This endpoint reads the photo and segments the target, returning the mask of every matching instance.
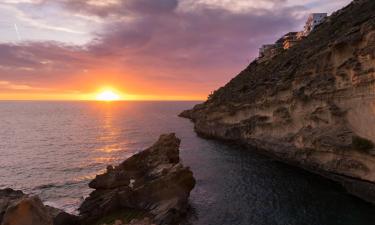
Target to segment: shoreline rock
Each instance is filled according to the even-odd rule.
[[[2,221],[2,225],[53,225],[53,219],[47,208],[37,196],[33,196],[29,197],[24,197],[17,201],[16,201],[9,205],[5,213]]]
[[[6,189],[0,190],[0,224],[3,225],[81,225],[77,216],[71,215],[59,209],[44,205],[38,196],[30,196],[22,192],[8,188]]]
[[[179,154],[179,150],[180,140],[173,134],[166,134],[160,136],[159,140],[149,148],[134,155],[115,167],[109,166],[106,173],[97,176],[94,180],[90,182],[89,186],[95,190],[84,201],[79,209],[81,218],[84,224],[89,224],[95,221],[108,217],[143,218],[147,217],[152,219],[152,223],[170,225],[179,224],[188,212],[188,199],[190,192],[195,187],[195,180],[192,173],[188,167],[184,167],[180,161]]]
[[[367,201],[375,203],[375,128],[375,54],[375,19],[373,15],[375,8],[375,2],[370,0],[355,0],[348,6],[331,16],[311,33],[307,38],[292,48],[266,62],[255,61],[223,87],[213,93],[207,101],[181,113],[180,116],[191,119],[195,125],[195,131],[203,137],[233,142],[250,147],[279,160],[325,176],[340,183],[351,193]]]
[[[14,190],[9,188],[1,190],[0,191],[0,224],[2,224],[3,218],[9,206],[13,203],[19,200],[25,196],[25,194],[21,191]]]

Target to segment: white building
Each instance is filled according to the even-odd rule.
[[[321,23],[327,18],[328,14],[326,13],[312,13],[314,14],[310,14],[307,21],[303,32],[304,36],[308,36],[313,29],[318,25]]]

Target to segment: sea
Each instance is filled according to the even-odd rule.
[[[92,190],[88,188],[88,184],[96,175],[104,172],[107,165],[116,165],[136,153],[148,147],[157,140],[160,134],[174,132],[181,140],[181,156],[184,164],[190,167],[197,181],[196,186],[191,193],[190,200],[192,214],[188,219],[192,225],[375,225],[375,210],[374,206],[348,194],[337,184],[321,177],[293,167],[282,164],[248,149],[229,145],[217,141],[203,139],[197,136],[190,121],[176,116],[182,111],[192,107],[199,102],[64,102],[3,101],[0,104],[0,188],[8,188],[18,189],[30,194],[39,195],[45,204],[61,208],[71,213],[76,213],[81,202]]]

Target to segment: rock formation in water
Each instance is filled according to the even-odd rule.
[[[89,185],[91,188],[95,189],[79,208],[81,218],[85,224],[90,224],[94,221],[105,221],[114,217],[118,224],[122,224],[120,218],[126,219],[133,218],[137,218],[141,219],[147,217],[155,224],[178,224],[188,211],[188,199],[190,192],[195,185],[195,180],[192,173],[189,168],[182,165],[179,156],[179,150],[180,140],[173,134],[161,135],[158,141],[151,147],[131,157],[115,167],[109,166],[106,173],[97,176]],[[135,221],[130,224],[151,224],[146,221]]]
[[[191,118],[195,124],[195,131],[202,136],[236,142],[253,148],[278,159],[319,173],[341,182],[349,191],[369,201],[375,202],[375,153],[374,149],[375,135],[375,0],[355,0],[350,5],[335,13],[319,26],[305,39],[290,49],[267,61],[261,62],[256,60],[226,85],[213,93],[207,101],[181,113],[181,117]]]

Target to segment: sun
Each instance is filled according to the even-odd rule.
[[[101,101],[115,101],[120,100],[120,95],[119,95],[113,91],[111,90],[106,90],[100,93],[96,96],[96,100]]]

